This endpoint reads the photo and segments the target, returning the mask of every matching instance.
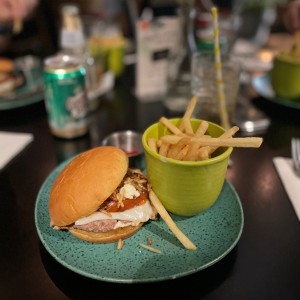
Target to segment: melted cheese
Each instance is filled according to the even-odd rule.
[[[76,221],[74,225],[82,225],[95,221],[109,219],[113,219],[125,221],[130,221],[136,224],[148,221],[154,213],[149,201],[147,201],[142,205],[136,206],[133,208],[126,210],[122,212],[113,212],[109,214],[106,214],[98,211],[86,217],[81,218]]]

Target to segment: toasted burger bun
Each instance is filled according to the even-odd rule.
[[[101,204],[111,195],[121,182],[127,171],[128,167],[128,157],[125,152],[118,148],[109,146],[100,146],[92,149],[80,154],[76,157],[60,172],[55,181],[50,192],[49,206],[50,222],[52,226],[67,226],[73,223],[82,217],[87,216],[96,211]]]
[[[0,94],[1,96],[11,92],[12,91],[17,87],[23,84],[24,83],[24,79],[23,75],[19,74],[14,74],[15,65],[13,61],[14,60],[12,60],[8,58],[0,57]]]
[[[112,231],[104,232],[89,232],[73,228],[69,229],[69,233],[70,232],[75,236],[80,239],[91,242],[98,243],[109,243],[118,241],[120,239],[125,239],[131,236],[137,232],[142,226],[143,224],[141,223],[136,226],[129,226],[121,228],[116,229]]]
[[[15,67],[15,65],[13,61],[14,60],[12,60],[8,58],[0,57],[0,72],[7,73],[12,72]]]

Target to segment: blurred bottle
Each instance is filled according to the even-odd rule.
[[[188,29],[188,34],[189,46],[192,52],[203,51],[213,51],[214,47],[214,26],[211,11],[212,6],[217,6],[219,11],[218,16],[219,36],[220,45],[222,52],[229,52],[235,41],[240,21],[238,15],[231,8],[226,6],[222,1],[200,0],[196,0],[193,7],[190,11]],[[230,6],[230,5],[226,2]]]
[[[88,41],[88,46],[91,52],[94,57],[104,58],[106,67],[106,71],[107,70],[111,72],[117,77],[123,74],[124,66],[123,59],[127,45],[127,41],[118,25],[114,22],[102,21],[98,21],[93,25]]]
[[[98,65],[95,61],[94,57],[90,53],[88,47],[83,24],[79,8],[76,4],[64,4],[61,9],[61,20],[60,37],[60,41],[59,41],[62,52],[71,55],[75,55],[80,58],[81,61],[86,70],[86,86],[89,102],[90,111],[94,109],[98,106],[94,104],[97,99],[97,95],[96,91],[101,87],[102,71],[102,67]],[[99,72],[99,68],[101,69]]]
[[[61,13],[61,18],[60,41],[60,48],[64,51],[70,53],[68,54],[84,55],[86,51],[86,41],[85,37],[81,18],[78,6],[74,4],[69,4],[62,6]]]

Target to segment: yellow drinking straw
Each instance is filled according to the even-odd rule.
[[[216,80],[218,91],[219,111],[220,109],[221,124],[225,129],[229,129],[229,123],[227,110],[226,106],[223,80],[222,73],[222,67],[220,51],[219,34],[218,19],[218,15],[217,8],[213,6],[211,10],[212,12],[214,27],[214,48],[215,64]]]

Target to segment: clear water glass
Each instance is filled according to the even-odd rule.
[[[198,104],[195,110],[195,117],[220,124],[221,120],[219,111],[218,89],[215,71],[215,60],[213,52],[197,52],[192,55],[191,70],[191,88],[192,94],[198,96]],[[222,75],[224,88],[225,100],[229,120],[231,122],[236,108],[237,100],[237,96],[239,91],[241,68],[241,64],[239,59],[229,54],[222,54],[221,60],[222,62]]]

